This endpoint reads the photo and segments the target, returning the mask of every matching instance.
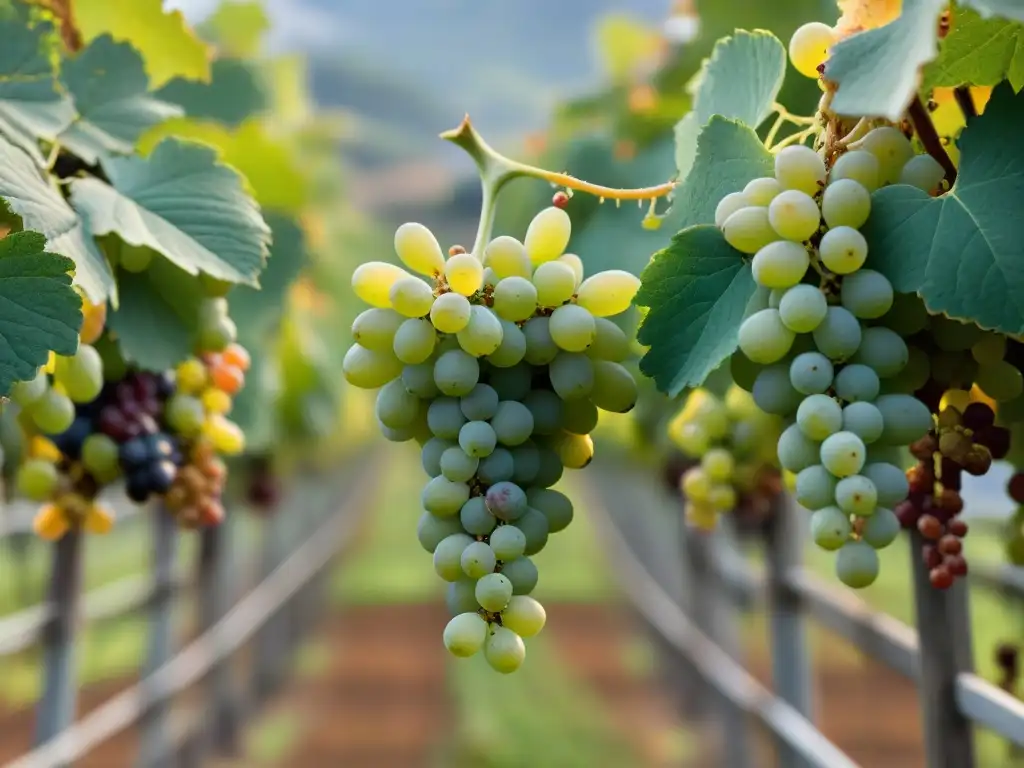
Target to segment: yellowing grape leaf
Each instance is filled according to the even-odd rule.
[[[205,81],[210,79],[210,50],[189,27],[180,11],[164,11],[161,0],[76,0],[72,5],[76,25],[86,43],[107,32],[116,40],[128,41],[142,54],[151,84],[155,89],[175,77]]]
[[[214,41],[222,55],[243,58],[249,58],[258,54],[262,46],[265,33],[270,29],[270,23],[261,2],[229,1],[221,4],[210,18],[201,25],[202,32]]]
[[[605,69],[612,80],[619,81],[627,80],[639,70],[644,62],[657,53],[660,40],[660,34],[640,20],[625,14],[613,13],[605,16],[597,23],[595,34],[597,44]]]

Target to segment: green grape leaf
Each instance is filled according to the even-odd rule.
[[[996,88],[983,114],[972,120],[960,137],[961,163],[957,180],[949,192],[936,199],[911,186],[899,185],[883,188],[872,194],[872,213],[863,231],[869,243],[869,264],[887,276],[899,292],[918,292],[931,312],[943,313],[1012,335],[1024,333],[1024,270],[1024,247],[1017,218],[1024,207],[1024,146],[1020,141],[1020,127],[1024,122],[1024,95],[1014,95],[1009,83]]]
[[[189,274],[205,273],[220,280],[256,286],[268,252],[269,230],[253,200],[244,193],[241,178],[236,171],[216,161],[216,151],[209,147],[168,138],[157,145],[149,157],[111,157],[100,161],[110,184],[94,178],[75,179],[71,184],[71,203],[98,236],[114,232],[129,244],[146,246],[160,253]]]
[[[841,115],[879,117],[897,121],[901,119],[904,111],[917,92],[921,67],[936,58],[938,53],[937,34],[939,16],[947,4],[946,0],[904,0],[901,15],[889,24],[850,36],[833,46],[825,66],[825,77],[839,85],[831,106],[833,111]]]
[[[285,308],[288,290],[307,262],[308,256],[304,232],[296,220],[279,214],[268,214],[267,221],[273,234],[269,262],[260,277],[261,288],[257,290],[246,286],[239,286],[231,290],[228,296],[231,316],[237,325],[244,345],[251,347],[262,344],[263,335],[276,324]]]
[[[968,9],[959,9],[949,33],[941,43],[939,57],[924,69],[923,87],[926,91],[936,87],[954,87],[966,84],[985,86],[993,86],[1007,78],[1016,91],[1024,85],[1024,24],[997,18],[984,19],[977,13]]]
[[[265,34],[270,29],[271,23],[261,2],[222,2],[213,14],[200,27],[201,32],[213,40],[222,54],[230,57],[251,58],[259,54],[262,47]]]
[[[230,126],[236,126],[252,116],[264,112],[269,104],[267,86],[260,71],[253,64],[233,59],[218,59],[212,66],[210,83],[195,82],[180,78],[175,79],[168,83],[155,94],[158,98],[180,105],[189,117],[220,122]]]
[[[676,163],[680,178],[686,178],[695,161],[700,133],[714,114],[733,118],[756,129],[773,111],[773,105],[782,86],[786,69],[786,50],[780,41],[769,32],[737,30],[733,35],[717,42],[709,58],[691,84],[694,95],[694,108],[676,125]]]
[[[115,334],[121,353],[125,360],[143,369],[158,372],[172,368],[192,354],[197,326],[198,306],[203,296],[201,287],[193,277],[158,255],[154,255],[152,262],[144,273],[119,272],[120,302],[116,310],[108,313],[107,326]]]
[[[672,208],[664,223],[676,229],[684,229],[693,225],[714,223],[714,210],[725,195],[740,190],[750,181],[759,177],[773,175],[774,159],[750,126],[714,114],[701,132],[697,142],[697,150],[692,169],[674,193]]]
[[[45,161],[38,147],[38,139],[52,140],[73,120],[74,112],[70,100],[60,91],[54,61],[47,41],[54,31],[51,22],[39,20],[30,25],[18,12],[0,17],[0,85],[0,133],[17,146],[30,154],[37,164],[43,165]]]
[[[86,224],[69,205],[27,154],[0,138],[0,198],[4,199],[12,212],[20,217],[25,228],[37,231],[47,238],[47,249],[73,259],[75,266],[75,279],[93,302],[101,302],[110,297],[116,302],[116,287],[107,261],[98,248]]]
[[[115,40],[129,42],[141,52],[152,87],[159,87],[175,77],[204,81],[210,80],[210,50],[188,26],[180,10],[164,11],[162,0],[76,0],[71,6],[76,26],[86,43],[108,32]]]
[[[1024,22],[1024,6],[1017,0],[959,0],[962,5],[972,7],[980,13],[983,18],[989,18],[996,16],[1014,20]],[[957,24],[961,18],[958,13]]]
[[[91,165],[101,157],[111,154],[130,154],[142,133],[154,125],[183,113],[180,107],[151,97],[148,93],[148,81],[140,54],[129,44],[116,42],[106,34],[95,39],[79,54],[65,63],[62,72],[63,79],[74,100],[77,118],[59,137],[58,141]]]
[[[25,230],[0,239],[0,395],[7,395],[14,382],[31,379],[47,360],[51,350],[62,355],[72,355],[78,348],[78,332],[82,322],[81,299],[73,289],[70,273],[74,266],[71,259],[44,251],[47,239],[41,234]]]
[[[737,348],[738,330],[756,288],[749,262],[730,246],[716,227],[703,225],[688,228],[678,233],[667,248],[655,254],[651,262],[641,275],[642,286],[634,302],[639,306],[650,308],[638,332],[638,340],[649,348],[640,364],[641,371],[652,378],[662,391],[673,397],[687,387],[697,386]]]

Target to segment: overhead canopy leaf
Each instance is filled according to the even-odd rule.
[[[985,18],[997,16],[1018,21],[1024,22],[1024,6],[1017,0],[960,0],[963,5],[974,8]]]
[[[8,395],[13,382],[31,379],[46,362],[51,351],[64,355],[74,354],[78,347],[78,333],[82,322],[81,299],[73,289],[70,272],[75,264],[68,258],[44,251],[46,238],[40,233],[25,231],[0,238],[0,395]]]
[[[929,309],[1013,335],[1024,333],[1024,240],[1020,235],[1019,216],[1024,207],[1024,147],[1020,140],[1020,126],[1024,124],[1024,95],[1015,95],[1007,83],[996,88],[984,112],[962,131],[960,139],[961,163],[953,189],[936,199],[912,186],[900,185],[882,188],[872,195],[872,213],[863,231],[869,243],[869,265],[887,275],[898,292],[918,292]]]
[[[97,236],[114,232],[128,243],[152,248],[189,274],[206,273],[217,279],[256,286],[267,255],[270,232],[254,201],[244,193],[241,178],[235,170],[217,162],[215,149],[170,138],[158,144],[149,157],[110,157],[101,162],[110,184],[94,178],[75,179],[71,184],[71,202]]]
[[[261,2],[232,0],[220,4],[211,16],[201,26],[200,31],[215,43],[222,55],[245,58],[254,57],[260,52],[266,32],[270,29],[270,21]]]
[[[0,137],[0,198],[4,199],[12,212],[21,217],[24,227],[41,233],[47,239],[47,248],[72,259],[75,266],[75,279],[93,302],[103,302],[109,297],[116,301],[116,287],[107,261],[96,245],[86,225],[48,180],[27,154]]]
[[[154,98],[148,94],[149,85],[140,54],[130,44],[117,42],[106,33],[94,40],[78,55],[64,63],[62,77],[73,98],[77,116],[74,121],[59,137],[59,142],[90,164],[95,164],[101,157],[111,154],[131,154],[141,133],[160,122],[184,113],[180,107]]]
[[[236,126],[250,117],[267,109],[269,102],[266,84],[259,69],[251,63],[234,59],[219,59],[212,64],[210,82],[202,83],[180,78],[174,79],[156,93],[158,97],[181,106],[189,117],[220,122],[230,126]]]
[[[749,262],[727,243],[719,230],[712,226],[694,226],[679,232],[667,248],[657,253],[641,276],[642,286],[635,300],[636,304],[649,310],[638,332],[638,341],[650,348],[639,364],[641,371],[654,379],[659,388],[673,397],[687,387],[697,386],[737,348],[738,331],[756,287]]]
[[[927,89],[946,86],[955,87],[967,84],[985,86],[994,86],[1006,78],[1017,91],[1024,85],[1024,24],[995,17],[985,19],[970,9],[958,9],[949,33],[941,43],[938,58],[925,68],[923,86]]]

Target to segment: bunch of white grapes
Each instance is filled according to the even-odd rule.
[[[390,263],[370,262],[358,267],[352,281],[356,295],[372,306],[353,321],[354,343],[342,364],[347,381],[362,388],[379,388],[375,415],[387,440],[416,440],[422,447],[422,465],[429,479],[423,491],[417,538],[433,558],[435,572],[448,583],[447,603],[454,616],[444,631],[444,644],[454,656],[469,657],[481,650],[494,670],[508,674],[520,666],[526,653],[522,638],[538,634],[545,622],[544,608],[530,596],[539,576],[531,557],[544,547],[550,535],[566,529],[573,517],[572,502],[553,487],[566,468],[581,469],[593,459],[591,433],[599,421],[598,408],[620,414],[634,408],[638,386],[622,362],[630,353],[630,339],[609,317],[627,310],[640,285],[637,277],[615,269],[584,278],[582,260],[564,252],[570,237],[570,220],[564,211],[550,206],[531,221],[524,242],[505,235],[491,240],[480,255],[455,247],[446,260],[434,235],[422,224],[403,224],[394,235],[397,255],[416,275]]]
[[[767,290],[766,305],[746,318],[739,329],[740,357],[734,356],[733,373],[740,385],[750,389],[759,408],[790,420],[778,441],[778,458],[783,468],[796,474],[795,491],[798,502],[813,512],[811,523],[814,541],[826,550],[838,550],[837,573],[848,586],[864,587],[876,580],[879,564],[876,550],[892,543],[901,525],[892,509],[908,495],[908,485],[896,447],[908,445],[927,433],[933,424],[930,408],[909,393],[924,384],[902,378],[911,354],[902,336],[885,325],[895,300],[892,285],[882,273],[864,268],[868,244],[859,229],[869,217],[872,191],[885,184],[919,179],[921,188],[936,189],[942,172],[929,156],[915,156],[908,140],[896,128],[882,127],[870,131],[855,149],[839,156],[829,171],[819,154],[804,145],[789,146],[776,153],[774,177],[759,178],[719,202],[715,218],[729,244],[752,257],[754,281]],[[913,361],[910,375],[916,373],[919,361]]]
[[[733,385],[722,400],[703,388],[695,390],[688,395],[682,408],[668,425],[669,438],[687,456],[700,460],[700,464],[686,471],[681,479],[681,488],[686,500],[685,512],[688,523],[701,530],[712,530],[717,522],[718,515],[736,508],[741,495],[755,490],[761,470],[776,464],[775,445],[781,430],[781,420],[759,409],[749,393]]]

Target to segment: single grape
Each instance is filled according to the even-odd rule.
[[[461,350],[449,350],[438,357],[434,365],[434,377],[437,387],[443,394],[456,397],[468,394],[479,381],[480,367],[476,358]]]
[[[526,547],[526,538],[524,534],[518,527],[511,525],[503,525],[494,530],[489,539],[490,547],[499,560],[504,562],[511,561],[523,555]]]
[[[474,541],[463,550],[460,560],[462,569],[467,576],[474,579],[478,579],[493,572],[498,559],[494,550],[486,542]]]
[[[452,334],[456,333],[466,327],[470,319],[471,313],[471,305],[466,297],[454,292],[448,292],[437,297],[430,309],[430,321],[439,332]]]
[[[475,536],[487,536],[495,527],[498,521],[487,508],[483,497],[476,496],[470,498],[461,508],[458,517],[459,525],[467,532]]]
[[[474,594],[478,602],[484,609],[490,612],[499,612],[506,607],[513,594],[513,586],[509,579],[500,573],[488,573],[478,580]]]
[[[814,394],[804,399],[797,411],[796,422],[802,432],[811,440],[820,442],[839,431],[842,427],[843,415],[842,408],[835,400],[824,394]]]
[[[876,580],[879,570],[879,560],[876,551],[868,544],[862,541],[849,541],[840,548],[836,560],[836,573],[841,582],[850,587],[857,589],[867,587]]]
[[[880,389],[880,382],[877,373],[871,368],[865,365],[857,364],[851,364],[843,367],[835,377],[835,390],[838,397],[847,402],[872,401],[878,396]]]
[[[164,418],[167,424],[179,435],[186,438],[193,437],[199,434],[206,416],[206,410],[200,399],[189,395],[177,394],[169,399],[165,407]]]
[[[744,253],[753,254],[766,245],[779,238],[770,224],[767,207],[749,206],[736,211],[727,218],[722,226],[723,233],[726,240],[731,246]]]
[[[778,310],[763,309],[745,319],[739,329],[739,347],[748,358],[757,363],[768,364],[778,361],[788,353],[796,335],[783,324]]]
[[[11,390],[11,398],[18,406],[27,407],[39,400],[45,393],[49,387],[49,381],[47,373],[43,370],[39,370],[33,378],[26,381],[18,382],[14,383]]]
[[[601,317],[595,317],[595,335],[591,346],[587,349],[587,353],[591,358],[616,362],[621,362],[630,356],[630,340],[622,329],[612,321]]]
[[[552,338],[550,327],[550,318],[545,316],[532,318],[524,324],[522,329],[526,340],[526,348],[524,358],[527,363],[534,366],[540,366],[549,364],[559,352],[559,348]]]
[[[868,402],[852,402],[842,409],[842,429],[858,435],[866,445],[877,441],[881,436],[884,430],[884,421],[881,413],[876,406]]]
[[[992,365],[1002,361],[1006,353],[1007,343],[1006,337],[994,332],[985,334],[975,342],[971,349],[971,355],[979,365]]]
[[[844,512],[860,516],[869,516],[874,513],[877,505],[877,491],[873,483],[867,478],[861,475],[852,475],[839,480],[836,487],[836,503]]]
[[[445,581],[452,582],[465,578],[461,563],[462,552],[475,541],[468,535],[461,533],[456,533],[445,538],[438,543],[433,552],[433,564],[435,572]]]
[[[760,206],[768,206],[772,201],[782,190],[778,181],[772,177],[762,177],[751,180],[745,187],[742,194],[749,200],[751,205]]]
[[[510,482],[504,481],[493,484],[487,491],[485,499],[488,508],[496,517],[507,522],[513,521],[525,513],[527,506],[527,497],[524,491],[518,486]]]
[[[594,362],[594,385],[588,396],[594,405],[603,410],[615,413],[627,413],[636,405],[639,395],[639,390],[636,381],[630,371],[618,363],[598,360]]]
[[[93,346],[82,343],[75,354],[69,357],[57,355],[53,379],[62,386],[68,396],[73,402],[86,403],[93,401],[101,392],[103,385],[103,364],[101,356]]]
[[[818,154],[808,147],[801,145],[792,145],[784,148],[775,155],[775,173],[776,177],[784,189],[793,189],[801,191],[810,196],[815,196],[824,185],[826,177],[826,170],[824,162]]]
[[[549,377],[553,390],[563,400],[573,400],[586,397],[594,387],[595,374],[593,361],[584,354],[562,352],[550,363],[548,371]]]
[[[701,467],[693,467],[685,472],[681,480],[681,489],[689,500],[700,503],[707,502],[710,497],[712,487],[712,483],[706,472]]]
[[[819,229],[821,214],[818,205],[811,196],[798,190],[787,190],[777,195],[771,202],[768,208],[769,220],[776,233],[787,240],[797,242],[807,241]]]
[[[825,267],[837,274],[846,275],[854,272],[862,266],[867,256],[867,244],[863,235],[857,230],[847,226],[833,227],[823,236],[819,245],[819,255]]]
[[[880,168],[879,179],[880,185],[892,184],[898,181],[904,167],[915,154],[911,143],[899,129],[889,126],[881,126],[872,130],[860,140],[861,147],[875,156],[879,163]]]
[[[862,269],[844,277],[841,288],[841,304],[857,317],[863,319],[878,319],[885,315],[892,306],[894,295],[892,284],[885,276],[874,270]]]
[[[735,508],[738,497],[734,488],[730,485],[716,485],[712,487],[708,500],[711,507],[717,512],[726,512]]]
[[[801,393],[795,389],[790,380],[789,365],[779,364],[763,368],[755,380],[752,393],[755,402],[759,408],[767,413],[782,416],[794,414],[803,398]]]
[[[461,447],[455,446],[446,449],[441,456],[440,465],[442,475],[451,482],[466,483],[475,475],[479,462],[477,457],[468,455]]]
[[[862,439],[852,432],[840,431],[828,437],[820,444],[820,462],[830,473],[839,478],[857,474],[865,464],[866,449]]]
[[[860,323],[855,316],[843,307],[829,306],[824,319],[812,333],[815,344],[820,352],[835,361],[845,360],[855,353],[861,344],[862,332]]]
[[[904,471],[898,466],[883,462],[874,462],[866,465],[860,472],[875,485],[878,498],[878,503],[881,507],[892,508],[905,500],[909,492],[909,485]]]
[[[752,270],[755,281],[764,287],[782,289],[797,285],[804,277],[810,262],[808,253],[801,244],[787,240],[780,240],[767,244],[757,252],[752,263]]]
[[[419,318],[428,315],[434,301],[433,291],[430,286],[421,279],[411,275],[406,275],[393,284],[389,293],[390,305],[401,315],[412,318]]]
[[[1003,360],[992,364],[979,366],[975,379],[976,384],[990,397],[997,402],[1005,402],[1013,400],[1024,394],[1024,380],[1020,371],[1010,363]]]
[[[812,514],[810,522],[812,539],[818,547],[827,551],[837,551],[848,542],[852,530],[848,515],[835,506],[827,506],[817,510]]]
[[[875,550],[882,549],[890,545],[897,537],[901,528],[900,520],[893,511],[884,507],[878,507],[875,511],[864,523],[861,529],[861,539]]]
[[[787,328],[796,333],[809,333],[813,331],[819,326],[826,316],[828,309],[827,301],[823,293],[815,286],[806,284],[802,284],[794,286],[785,292],[780,301],[778,310],[781,321]]]
[[[437,476],[428,481],[421,494],[421,501],[424,509],[440,517],[447,517],[457,514],[469,498],[469,487],[463,482],[453,482],[442,476]]]
[[[409,276],[407,272],[398,266],[378,261],[365,262],[357,267],[352,276],[352,288],[358,298],[374,307],[391,308],[390,292],[393,285],[398,281]]]
[[[845,181],[853,181],[870,194],[880,186],[881,180],[881,167],[877,158],[871,153],[865,150],[853,150],[843,154],[835,161],[830,176],[830,185]]]
[[[462,427],[468,421],[463,413],[458,400],[454,398],[440,397],[430,403],[427,410],[427,419],[428,427],[435,437],[449,440],[456,440]]]
[[[514,322],[519,322],[532,317],[537,308],[537,290],[531,281],[523,277],[513,276],[499,280],[493,291],[493,309],[501,318]]]
[[[432,277],[441,273],[444,268],[444,257],[440,246],[436,238],[428,228],[418,223],[404,223],[395,231],[394,242],[395,250],[401,261],[408,267],[414,271]]]
[[[510,449],[514,468],[511,480],[522,487],[532,484],[540,471],[541,454],[539,448],[530,440],[523,444]]]
[[[479,459],[490,455],[495,449],[497,442],[497,436],[492,425],[484,421],[468,421],[460,430],[458,439],[462,450],[466,455]],[[474,473],[476,469],[475,463],[473,469]]]
[[[408,365],[417,365],[429,359],[433,353],[437,342],[437,334],[433,326],[428,320],[416,318],[406,320],[399,328],[393,339],[393,351],[398,360]]]
[[[504,319],[499,319],[502,331],[500,344],[494,351],[487,356],[487,361],[492,365],[499,368],[509,368],[521,362],[525,357],[527,346],[526,336],[517,324]]]
[[[119,453],[119,445],[105,434],[95,433],[88,436],[82,444],[81,458],[83,466],[100,482],[111,482],[121,472],[118,461]]]
[[[500,348],[503,336],[503,327],[501,322],[491,309],[485,306],[475,305],[471,309],[471,314],[469,322],[457,335],[458,342],[463,350],[476,357],[488,356]]]
[[[564,403],[555,393],[548,390],[533,390],[524,397],[521,404],[528,409],[533,419],[533,434],[548,435],[554,434],[561,429],[564,417]],[[520,428],[512,426],[511,418],[508,427],[509,434],[513,434],[512,430]]]
[[[805,395],[820,394],[825,392],[833,383],[834,368],[831,362],[823,355],[817,352],[807,352],[799,355],[790,363],[789,372],[790,382],[795,390]]]
[[[941,164],[928,154],[920,154],[913,157],[904,165],[899,177],[899,183],[914,186],[930,194],[935,194],[940,190],[940,186],[946,174]]]
[[[805,508],[812,511],[821,509],[834,503],[836,485],[838,481],[819,463],[805,468],[797,474],[795,484],[795,497],[798,503]]]
[[[511,236],[500,236],[490,241],[484,251],[484,264],[491,269],[499,281],[508,277],[516,276],[525,278],[529,278],[532,273],[532,266],[523,244]]]
[[[475,614],[479,611],[480,607],[475,598],[475,581],[465,577],[461,577],[447,585],[445,596],[446,606],[453,617],[463,613],[470,613]]]
[[[527,496],[530,507],[542,513],[547,519],[550,533],[557,533],[565,529],[572,521],[574,514],[573,506],[568,497],[557,491],[546,488],[529,488]]]
[[[557,307],[570,300],[575,292],[577,284],[575,273],[569,265],[559,261],[552,261],[540,265],[533,274],[533,283],[537,290],[537,300],[539,305],[545,307]]]
[[[817,464],[819,460],[819,444],[808,438],[796,424],[792,424],[783,431],[779,438],[777,448],[779,461],[782,467],[792,472],[797,473],[810,466]]]
[[[542,630],[546,622],[546,613],[542,605],[536,600],[528,596],[514,595],[502,613],[502,626],[507,628],[524,638],[534,637]]]
[[[528,404],[515,401],[501,401],[498,406],[490,422],[497,439],[502,444],[508,446],[517,446],[524,443],[534,431],[537,423],[535,413]],[[559,403],[559,424],[561,420],[561,407]]]
[[[836,179],[833,170],[833,179],[826,188],[822,199],[821,208],[822,217],[829,227],[848,226],[859,230],[869,218],[871,206],[870,193],[864,185],[852,178]]]
[[[879,442],[891,445],[909,445],[924,436],[932,427],[931,413],[926,405],[911,395],[895,394],[878,396],[874,403],[883,415],[884,430]]]
[[[502,565],[502,572],[512,584],[514,595],[530,594],[537,585],[539,576],[537,569],[530,557],[524,556]]]
[[[587,466],[592,461],[594,453],[593,439],[588,435],[579,435],[563,433],[557,437],[555,448],[562,463],[566,468],[575,469],[581,469]]]
[[[450,288],[455,292],[468,297],[480,290],[483,285],[483,266],[480,260],[470,253],[460,253],[450,257],[445,264],[444,274]]]
[[[460,399],[460,408],[467,419],[478,421],[485,421],[491,418],[497,410],[499,402],[498,392],[487,384],[477,384],[472,391]]]
[[[439,518],[424,510],[419,520],[417,527],[417,538],[421,546],[429,553],[433,554],[440,542],[451,535],[463,533],[463,527],[458,517]]]
[[[701,466],[704,472],[712,483],[725,483],[731,479],[736,464],[728,450],[721,448],[715,448],[710,450],[702,457]]]
[[[465,612],[453,617],[446,626],[443,633],[443,642],[450,653],[456,657],[467,658],[476,654],[484,645],[488,637],[488,623],[483,617],[474,612]]]
[[[554,260],[563,254],[571,236],[571,220],[564,210],[552,206],[541,211],[533,218],[528,226],[524,242],[526,251],[533,265],[538,265],[545,262]]]
[[[596,335],[596,325],[594,316],[586,309],[581,306],[569,304],[559,307],[551,314],[549,328],[552,339],[559,348],[571,352],[582,352],[590,346]]]
[[[606,317],[620,314],[629,308],[641,285],[639,278],[632,274],[623,270],[605,270],[583,280],[577,291],[577,304],[596,317]]]
[[[394,379],[379,390],[375,404],[375,412],[378,420],[384,425],[392,429],[402,429],[411,425],[420,413],[421,403],[420,399],[414,395],[409,393],[400,379]]]
[[[509,674],[517,670],[522,664],[525,658],[526,649],[521,637],[511,630],[503,626],[491,626],[489,637],[485,640],[484,653],[487,662],[495,671],[505,674]]]
[[[23,462],[17,469],[16,484],[19,494],[32,501],[41,502],[50,500],[57,488],[59,480],[59,475],[56,465],[43,459],[33,458]]]
[[[75,407],[71,399],[56,389],[51,388],[29,406],[28,412],[35,424],[42,433],[49,435],[57,435],[68,429],[75,420]]]
[[[386,351],[392,349],[393,340],[396,332],[407,319],[392,309],[370,308],[358,315],[353,322],[352,329],[353,339],[365,348],[377,351]]]
[[[819,22],[808,22],[799,27],[793,34],[789,43],[789,58],[795,69],[803,75],[813,79],[819,79],[818,67],[828,59],[829,50],[836,41],[836,35],[834,30],[826,24]]]
[[[900,336],[893,331],[883,326],[875,326],[864,329],[860,346],[852,358],[853,362],[869,366],[883,379],[896,375],[906,366],[909,356],[907,345]]]
[[[913,335],[923,330],[929,326],[929,316],[923,302],[915,294],[895,294],[892,307],[882,319],[883,324],[895,331],[905,338]]]
[[[577,254],[567,253],[559,257],[558,261],[567,265],[573,270],[575,277],[577,288],[581,284],[584,279],[584,266],[582,260]]]
[[[715,214],[715,226],[719,228],[723,228],[726,219],[738,210],[742,208],[752,206],[752,202],[746,198],[742,192],[734,192],[728,194],[722,198],[716,207]]]

